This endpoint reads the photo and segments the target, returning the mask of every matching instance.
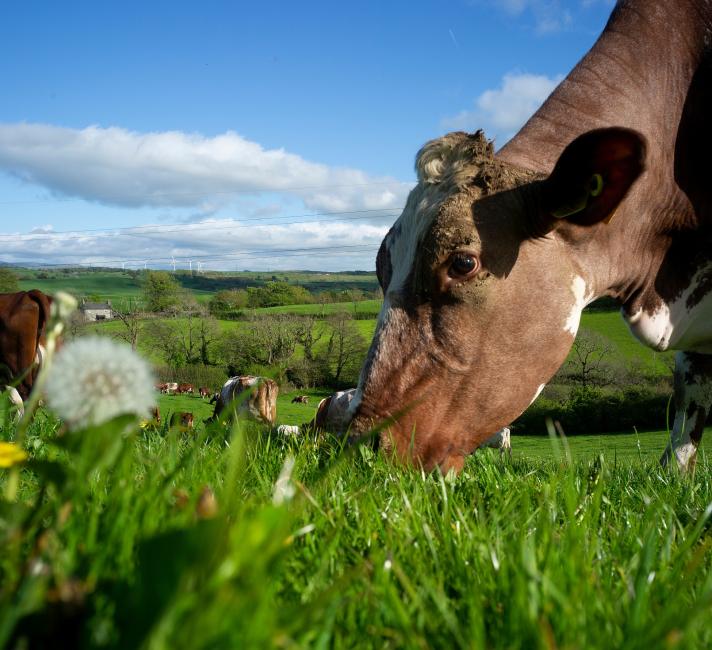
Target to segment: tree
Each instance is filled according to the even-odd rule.
[[[283,368],[294,353],[299,340],[300,325],[299,320],[293,316],[280,315],[255,318],[238,331],[224,335],[221,348],[223,357],[229,368],[231,374],[242,374],[251,366],[275,366]]]
[[[135,300],[129,299],[128,304],[121,308],[114,307],[113,312],[115,316],[123,325],[125,328],[116,334],[116,338],[123,340],[130,344],[133,351],[136,351],[139,339],[142,329],[141,313]]]
[[[303,359],[291,359],[287,371],[287,378],[298,387],[309,388],[318,385],[322,385],[328,381],[329,371],[328,366],[323,359],[316,358],[315,346],[325,335],[327,327],[324,322],[310,317],[298,318],[295,330],[297,341],[303,348]]]
[[[146,309],[152,312],[164,312],[180,303],[179,299],[181,288],[180,284],[168,273],[163,271],[147,271],[143,280],[143,293]]]
[[[255,308],[309,303],[313,302],[313,297],[309,291],[303,287],[290,284],[286,282],[273,281],[267,283],[261,287],[247,287],[248,302],[248,306]]]
[[[358,379],[358,375],[368,349],[368,343],[359,331],[351,315],[345,312],[338,312],[328,319],[328,325],[331,330],[323,358],[331,371],[334,385],[338,386],[344,383],[355,384]]]
[[[154,321],[147,326],[147,334],[152,339],[155,346],[162,354],[168,364],[177,367],[196,364],[213,365],[215,361],[213,354],[215,346],[219,339],[220,329],[215,319],[190,312],[185,318],[172,321]]]
[[[19,291],[19,280],[16,274],[10,269],[6,267],[0,267],[0,293],[13,293]]]
[[[606,360],[613,350],[610,340],[594,331],[582,327],[579,332],[573,344],[571,353],[565,365],[565,371],[570,379],[581,386],[583,390],[595,386],[604,386],[612,382],[612,377],[608,376]]]
[[[213,316],[225,318],[235,314],[248,305],[248,293],[243,289],[232,289],[219,291],[210,299],[208,306],[209,311]]]

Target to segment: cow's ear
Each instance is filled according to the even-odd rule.
[[[590,225],[603,221],[607,223],[612,217],[616,209],[635,181],[645,169],[646,143],[644,136],[634,130],[616,127],[589,131],[578,137],[567,146],[558,160],[552,173],[543,185],[542,206],[546,217],[554,222],[563,219],[581,225]]]

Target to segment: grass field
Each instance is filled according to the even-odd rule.
[[[604,457],[571,438],[572,462],[548,438],[515,439],[515,459],[503,462],[495,453],[476,453],[458,477],[443,477],[396,466],[367,448],[344,450],[331,439],[281,439],[251,427],[234,431],[134,430],[124,420],[57,438],[55,420],[40,413],[25,439],[32,456],[21,475],[19,504],[2,501],[0,575],[0,645],[48,647],[191,649],[210,648],[703,648],[712,645],[712,539],[709,535],[712,497],[712,468],[703,457],[694,478],[684,478],[634,454],[624,463],[609,454],[631,436],[598,436]],[[164,406],[199,406],[195,398],[163,398]],[[641,434],[641,443],[657,445],[661,434]],[[7,470],[2,470],[0,489],[7,489]]]
[[[356,287],[371,291],[377,288],[375,273],[322,273],[289,271],[276,274],[254,272],[216,273],[193,275],[179,271],[175,277],[200,302],[206,302],[217,290],[250,286],[258,286],[273,280],[284,281],[305,286],[311,291],[334,290]],[[21,290],[38,289],[50,293],[62,290],[78,297],[97,296],[102,300],[123,301],[141,296],[141,275],[120,271],[77,269],[39,271],[32,269],[18,269]]]
[[[381,305],[381,300],[365,300],[356,302],[346,302],[319,304],[318,303],[308,304],[261,308],[247,311],[247,313],[264,314],[289,314],[321,316],[341,312],[346,312],[352,314],[371,314],[379,312]],[[371,322],[375,323],[375,319]]]
[[[125,301],[130,298],[135,299],[141,296],[141,288],[138,280],[128,274],[123,274],[119,272],[101,272],[97,271],[92,273],[62,274],[44,279],[35,277],[30,279],[20,279],[20,287],[23,290],[38,289],[51,294],[61,290],[70,293],[78,297],[95,295],[104,300]]]

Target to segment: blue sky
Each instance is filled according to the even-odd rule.
[[[610,0],[460,0],[433,2],[198,2],[25,2],[5,3],[0,11],[0,261],[154,266],[198,264],[214,269],[371,269],[381,236],[396,217],[414,180],[413,156],[424,142],[450,130],[482,128],[503,145],[595,41],[612,9]]]

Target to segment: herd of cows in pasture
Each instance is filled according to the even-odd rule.
[[[224,414],[244,416],[274,429],[277,419],[277,399],[279,391],[278,385],[271,379],[248,375],[229,378],[220,390],[213,392],[207,387],[199,387],[198,394],[202,399],[211,396],[210,403],[215,405],[214,413],[208,422],[216,420]],[[339,434],[347,434],[350,420],[349,410],[356,392],[355,388],[339,391],[319,401],[313,418],[307,422],[299,425],[291,425],[283,424],[276,427],[276,432],[281,435],[298,435],[305,430],[327,431]],[[485,441],[480,447],[500,449],[500,455],[506,452],[511,456],[511,431],[509,427],[504,427]],[[164,394],[185,395],[196,394],[195,387],[190,383],[163,382],[156,385],[156,389]],[[193,413],[188,412],[179,412],[172,415],[170,424],[192,429],[194,425]],[[309,404],[309,395],[298,395],[292,398],[291,403]],[[154,420],[160,424],[160,415],[157,407],[154,412]]]

